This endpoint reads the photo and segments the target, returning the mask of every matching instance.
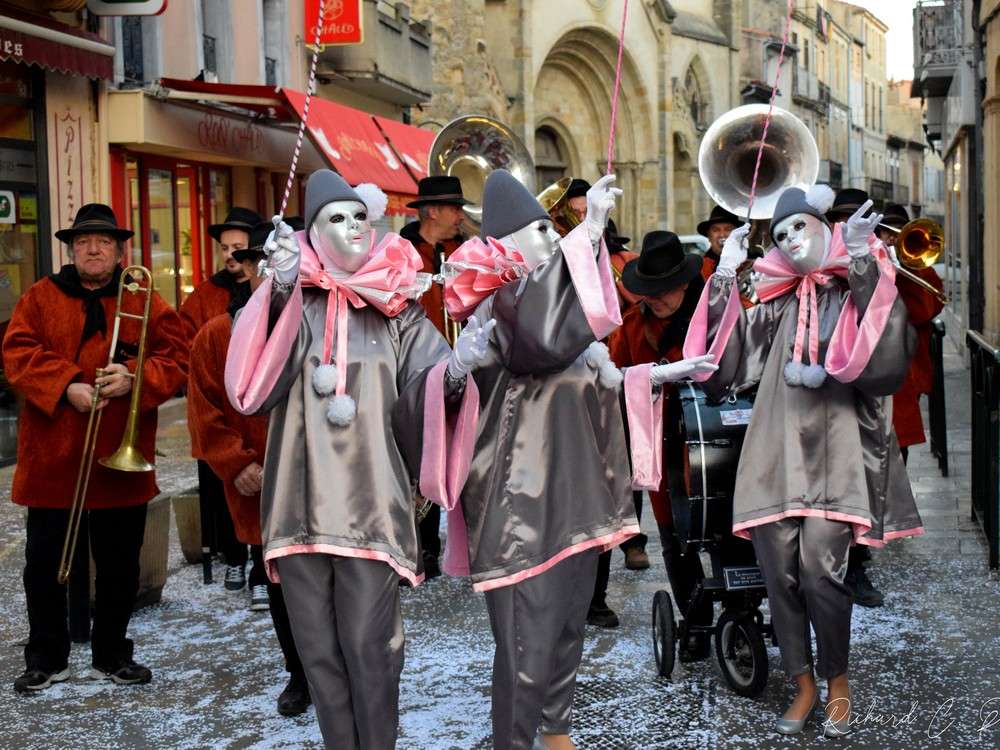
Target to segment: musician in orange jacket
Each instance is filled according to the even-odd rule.
[[[25,399],[19,422],[17,465],[12,486],[13,502],[28,506],[24,582],[30,632],[25,651],[26,671],[14,681],[15,690],[23,694],[39,691],[68,678],[69,637],[66,586],[56,581],[95,384],[99,384],[102,421],[96,438],[95,459],[112,454],[119,446],[129,412],[141,322],[122,317],[114,363],[108,366],[124,243],[133,233],[118,226],[111,207],[91,203],[79,208],[72,227],[55,232],[58,239],[68,245],[71,263],[32,285],[18,301],[3,342],[4,368],[11,387]],[[94,461],[84,505],[92,555],[96,564],[95,605],[91,639],[92,679],[109,679],[118,684],[149,683],[152,671],[133,660],[133,642],[125,638],[139,583],[139,556],[145,529],[146,503],[158,493],[154,472],[120,472],[103,467]],[[137,446],[147,460],[154,461],[158,406],[180,391],[187,373],[187,348],[179,315],[153,292],[146,340]],[[122,311],[142,315],[146,294],[123,294]],[[106,374],[97,379],[96,369],[106,368]]]
[[[689,321],[703,287],[701,257],[696,254],[686,254],[677,235],[666,231],[651,231],[644,237],[641,255],[624,267],[622,282],[629,291],[641,297],[641,302],[624,313],[622,325],[610,336],[608,343],[611,357],[618,367],[627,367],[653,362],[674,362],[683,359],[682,348]],[[676,601],[682,606],[688,601],[699,578],[703,577],[700,562],[695,554],[682,555],[673,531],[673,521],[667,482],[667,468],[664,464],[661,490],[650,492],[650,500],[660,533],[664,560]],[[696,633],[689,642],[681,645],[680,657],[683,663],[708,658],[710,639]],[[693,613],[694,624],[710,625],[712,621],[711,602]]]
[[[226,356],[231,336],[233,318],[249,299],[251,293],[265,280],[256,274],[257,263],[264,258],[263,246],[272,227],[271,223],[261,223],[250,233],[250,248],[233,250],[232,258],[240,263],[248,282],[235,290],[228,311],[209,320],[195,337],[191,352],[191,366],[188,384],[188,417],[193,456],[206,462],[222,481],[229,510],[239,543],[251,546],[253,562],[250,578],[252,592],[262,587],[264,595],[255,597],[269,607],[275,631],[290,679],[277,701],[278,712],[287,717],[304,713],[311,701],[303,668],[296,650],[280,585],[268,581],[263,563],[260,513],[260,489],[268,419],[267,415],[244,415],[233,408],[226,394],[224,380]]]

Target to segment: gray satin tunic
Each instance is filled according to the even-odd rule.
[[[891,394],[897,391],[908,371],[916,340],[902,299],[896,298],[883,334],[865,369],[854,383],[843,384],[828,376],[819,389],[787,385],[782,371],[792,357],[799,305],[794,292],[743,311],[721,357],[719,370],[703,386],[708,394],[722,399],[734,388],[739,391],[760,384],[737,471],[734,506],[734,526],[780,514],[812,509],[868,519],[872,525],[864,540],[879,545],[887,535],[919,529],[921,523],[891,423]],[[869,257],[851,262],[848,284],[836,278],[817,289],[820,324],[820,360],[825,362],[825,353],[845,300],[851,295],[861,318],[878,282],[878,265]],[[714,274],[710,282],[708,341],[714,339],[734,280]]]
[[[348,305],[348,349],[347,392],[357,403],[357,414],[352,424],[344,427],[332,425],[326,417],[328,398],[315,393],[311,380],[322,355],[327,292],[307,287],[303,291],[303,317],[296,342],[278,382],[260,411],[271,411],[264,466],[261,502],[265,554],[298,545],[324,545],[383,553],[408,572],[421,573],[410,476],[394,438],[391,422],[393,408],[402,389],[423,379],[426,369],[447,358],[451,350],[419,304],[413,303],[392,319],[370,306],[357,309]],[[273,289],[270,319],[275,321],[286,299]],[[409,425],[419,433],[421,422]],[[422,421],[422,412],[413,417]]]
[[[573,546],[638,527],[631,492],[631,480],[619,388],[606,388],[582,356],[594,339],[561,252],[524,278],[501,288],[479,306],[475,315],[480,322],[494,317],[497,321],[486,361],[472,373],[481,395],[479,428],[470,472],[461,499],[468,535],[471,577],[476,584],[531,571]]]

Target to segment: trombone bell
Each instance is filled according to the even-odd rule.
[[[98,461],[101,465],[114,470],[126,472],[147,472],[155,470],[155,466],[147,461],[140,451],[134,445],[134,435],[130,437],[126,435],[118,449],[111,455]]]
[[[944,240],[942,227],[932,220],[925,218],[918,218],[909,222],[900,229],[895,244],[896,254],[901,264],[911,269],[924,269],[932,266],[937,262],[944,250]]]

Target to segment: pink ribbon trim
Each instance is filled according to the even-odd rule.
[[[264,283],[255,291],[236,321],[227,352],[224,380],[228,397],[234,408],[242,414],[256,414],[273,390],[284,368],[298,334],[302,313],[302,293],[299,287],[295,287],[270,336],[267,331],[270,302],[271,283]]]
[[[712,286],[711,279],[704,287],[689,325],[683,348],[683,357],[688,358],[709,354],[714,355],[716,363],[720,363],[727,344],[736,325],[743,313],[743,309],[737,284],[733,283],[720,325],[712,342],[708,343],[708,318],[709,298]],[[713,373],[695,373],[689,377],[696,382],[703,382],[711,377]]]
[[[622,319],[608,251],[605,242],[601,239],[598,257],[594,258],[593,247],[585,224],[580,224],[560,241],[560,247],[589,326],[598,341],[603,340],[622,323]]]
[[[650,373],[653,363],[625,368],[624,387],[633,471],[632,490],[659,491],[662,477],[663,416],[662,401],[653,397],[650,382]]]
[[[733,535],[750,541],[752,528],[792,517],[817,517],[851,524],[853,528],[854,543],[879,548],[883,547],[887,542],[900,538],[923,535],[924,531],[922,526],[915,527],[903,530],[896,530],[884,533],[882,540],[870,538],[863,536],[871,530],[871,523],[869,519],[857,515],[835,511],[816,509],[801,508],[794,509],[739,523],[733,525]]]
[[[640,527],[636,525],[628,525],[617,531],[595,538],[583,541],[565,548],[541,564],[506,576],[473,584],[474,591],[482,592],[515,584],[543,573],[565,559],[571,556],[595,547],[600,547],[602,552],[609,550],[626,540],[640,533]]]
[[[267,552],[264,557],[267,575],[271,582],[276,584],[281,583],[275,561],[279,558],[297,554],[324,554],[385,562],[402,578],[406,579],[413,587],[420,585],[426,577],[422,574],[417,574],[403,566],[390,555],[380,550],[346,547],[328,544],[299,544],[275,549]]]

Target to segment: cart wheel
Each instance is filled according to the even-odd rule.
[[[652,623],[654,654],[659,675],[669,678],[675,665],[675,652],[676,630],[673,608],[669,594],[665,591],[659,590],[654,594],[652,610]]]
[[[726,681],[735,693],[747,697],[757,697],[765,688],[768,677],[768,666],[766,648],[761,630],[751,617],[742,616],[726,610],[721,616],[716,626],[715,641],[717,658]]]

